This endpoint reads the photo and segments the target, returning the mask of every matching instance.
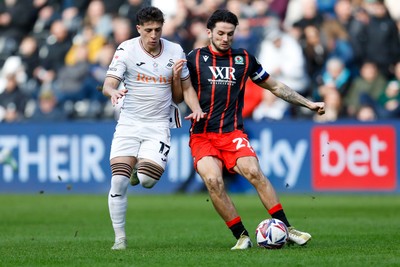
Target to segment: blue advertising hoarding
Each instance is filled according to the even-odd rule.
[[[399,192],[397,167],[399,163],[398,155],[397,132],[400,128],[400,122],[394,121],[369,124],[339,122],[332,124],[316,124],[310,121],[302,121],[256,122],[249,120],[245,124],[250,141],[258,156],[262,170],[279,192],[297,193],[301,192],[356,191]],[[108,192],[111,174],[109,164],[109,153],[115,122],[69,122],[71,123],[0,124],[0,154],[9,151],[18,164],[18,168],[14,169],[8,164],[0,164],[0,193],[97,193],[102,194]],[[150,190],[137,186],[130,189],[132,193],[153,193],[195,192],[204,189],[200,178],[193,170],[193,164],[189,147],[189,125],[186,121],[181,129],[171,129],[172,141],[167,168],[159,183]],[[255,193],[254,189],[240,176],[227,175],[226,181],[230,191]]]

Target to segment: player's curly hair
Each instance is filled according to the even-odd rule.
[[[233,13],[227,10],[223,9],[218,9],[220,10],[216,10],[209,18],[207,22],[207,28],[211,30],[213,30],[218,22],[224,22],[232,24],[236,27],[239,24],[237,16]]]
[[[137,24],[140,25],[144,25],[144,23],[149,22],[162,22],[160,23],[164,24],[164,15],[162,11],[156,7],[148,6],[150,7],[145,7],[138,11],[137,15],[136,16]]]

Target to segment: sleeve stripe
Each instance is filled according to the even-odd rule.
[[[119,77],[111,74],[107,74],[106,77],[111,77],[117,79],[117,80],[122,81],[122,78]]]
[[[186,80],[190,78],[190,74],[189,74],[185,77],[180,79],[183,81]]]

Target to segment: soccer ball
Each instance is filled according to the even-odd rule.
[[[269,249],[280,249],[285,245],[288,240],[289,235],[288,230],[285,224],[281,220],[275,219],[266,219],[259,223],[257,227],[255,232],[256,236],[257,245],[264,248]]]

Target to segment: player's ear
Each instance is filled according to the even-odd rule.
[[[212,36],[212,31],[210,29],[206,29],[206,31],[208,38],[211,38]]]
[[[136,25],[136,30],[137,28],[138,33],[140,33],[140,25]]]

